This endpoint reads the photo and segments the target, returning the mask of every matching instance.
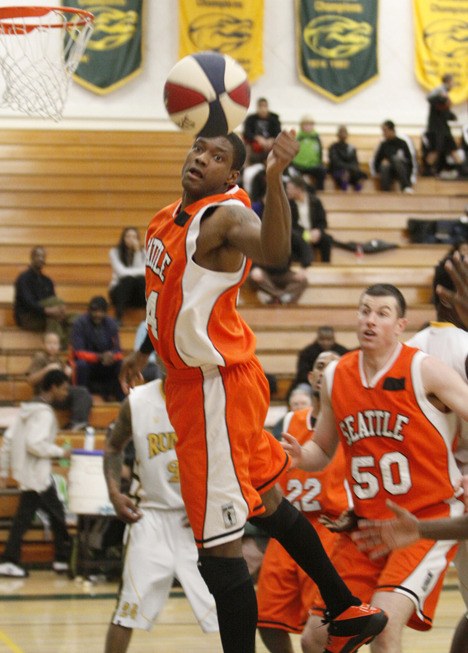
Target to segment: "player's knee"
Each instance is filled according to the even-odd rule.
[[[242,558],[232,558],[208,556],[200,556],[198,562],[198,566],[200,573],[208,588],[215,598],[220,595],[230,592],[237,587],[243,585],[247,582],[251,582],[250,576],[246,561]]]
[[[299,514],[297,510],[287,499],[283,498],[278,507],[273,513],[265,517],[256,517],[249,520],[252,524],[265,531],[271,536],[274,537],[289,530],[293,525],[297,519]]]

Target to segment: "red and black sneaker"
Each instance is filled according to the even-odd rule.
[[[325,623],[328,623],[328,640],[324,653],[353,653],[359,649],[362,645],[370,643],[384,628],[387,623],[388,618],[384,611],[366,604],[362,604],[358,606],[352,606],[339,615],[334,619],[329,619],[325,618]]]

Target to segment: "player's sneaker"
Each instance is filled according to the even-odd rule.
[[[363,603],[358,606],[352,606],[339,615],[334,619],[327,619],[327,615],[324,622],[328,623],[328,640],[324,653],[352,653],[358,650],[359,647],[372,641],[384,628],[388,620],[387,615],[382,610]]]
[[[28,572],[20,566],[15,564],[11,562],[4,562],[0,564],[0,577],[24,578],[28,576]]]

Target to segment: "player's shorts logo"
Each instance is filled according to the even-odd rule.
[[[226,528],[231,528],[237,524],[237,517],[232,501],[231,503],[223,505],[222,508],[223,520]]]

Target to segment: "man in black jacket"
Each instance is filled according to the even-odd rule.
[[[395,125],[391,120],[386,120],[382,125],[382,131],[384,138],[375,152],[373,160],[373,167],[375,171],[380,177],[380,187],[382,191],[390,191],[395,180],[399,183],[402,192],[409,193],[414,193],[411,183],[411,177],[413,170],[413,162],[412,155],[407,143],[404,139],[397,137]]]
[[[302,177],[291,177],[286,184],[286,192],[290,203],[292,223],[292,258],[304,267],[310,265],[314,258],[314,247],[319,250],[322,263],[330,263],[333,238],[325,230],[327,226],[326,212],[321,201],[314,193],[312,188],[308,186]]]
[[[67,313],[66,305],[56,294],[54,283],[51,278],[45,275],[42,271],[46,263],[46,252],[43,246],[35,246],[31,251],[30,258],[31,262],[29,267],[16,278],[15,285],[14,315],[17,325],[25,329],[35,331],[52,331],[58,333],[63,348],[67,345],[68,335],[71,318]]]
[[[264,98],[259,98],[257,102],[257,108],[256,113],[248,115],[245,121],[244,126],[243,136],[246,147],[247,155],[246,165],[251,165],[255,163],[260,163],[266,160],[268,154],[272,148],[275,138],[281,131],[281,123],[278,115],[269,110],[268,101]]]

